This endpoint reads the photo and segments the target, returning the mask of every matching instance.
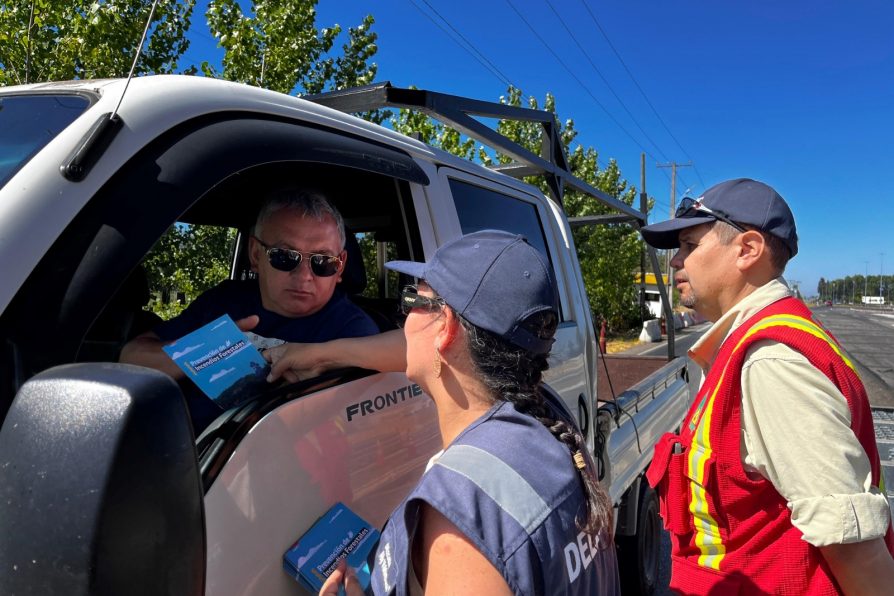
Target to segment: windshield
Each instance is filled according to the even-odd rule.
[[[41,94],[39,95],[20,95],[0,97],[0,188],[4,185],[25,163],[60,132],[78,117],[91,104],[85,96],[65,94],[52,95]]]

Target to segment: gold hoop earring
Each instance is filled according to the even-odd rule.
[[[436,378],[440,378],[441,374],[442,364],[439,351],[436,348],[435,357],[433,364],[433,373]]]

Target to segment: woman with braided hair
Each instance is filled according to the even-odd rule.
[[[472,594],[616,594],[619,590],[612,534],[612,503],[595,478],[595,468],[579,431],[546,403],[540,384],[558,322],[556,292],[550,267],[543,256],[521,237],[495,230],[472,233],[440,247],[428,263],[396,261],[385,266],[418,279],[419,284],[403,290],[400,304],[407,316],[404,329],[368,338],[335,341],[315,348],[292,345],[270,350],[274,378],[298,376],[296,369],[322,369],[350,365],[387,370],[403,370],[435,403],[444,450],[434,457],[422,479],[390,517],[383,530],[372,575],[372,590],[377,594],[463,593]],[[336,595],[340,588],[360,593],[354,579],[342,569],[332,574],[320,594]],[[390,356],[386,346],[405,345],[400,357]],[[305,348],[318,350],[310,357]]]

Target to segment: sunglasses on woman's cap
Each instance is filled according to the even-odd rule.
[[[316,277],[331,277],[337,273],[342,263],[341,257],[315,253],[303,253],[299,251],[285,248],[271,247],[255,236],[256,241],[264,248],[271,267],[281,272],[291,272],[299,266],[304,258],[309,259],[310,269]]]
[[[746,232],[745,228],[717,210],[712,209],[706,206],[697,199],[687,197],[682,199],[675,213],[676,218],[686,217],[687,215],[691,215],[691,211],[707,215],[728,224],[741,232]]]

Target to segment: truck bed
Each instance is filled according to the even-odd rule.
[[[598,378],[600,400],[598,424],[602,436],[606,438],[602,459],[603,483],[607,485],[612,500],[617,503],[651,460],[654,446],[664,433],[678,428],[690,404],[686,357],[668,361],[664,358],[628,356],[624,357],[607,357],[606,361],[616,393],[615,397],[607,390],[607,399],[600,398],[607,384]],[[604,376],[605,368],[600,361],[600,373]]]
[[[665,356],[643,356],[619,354],[609,354],[604,356],[604,363],[601,357],[597,363],[597,396],[599,401],[611,401],[621,392],[636,385],[641,381],[666,365],[668,361]]]

